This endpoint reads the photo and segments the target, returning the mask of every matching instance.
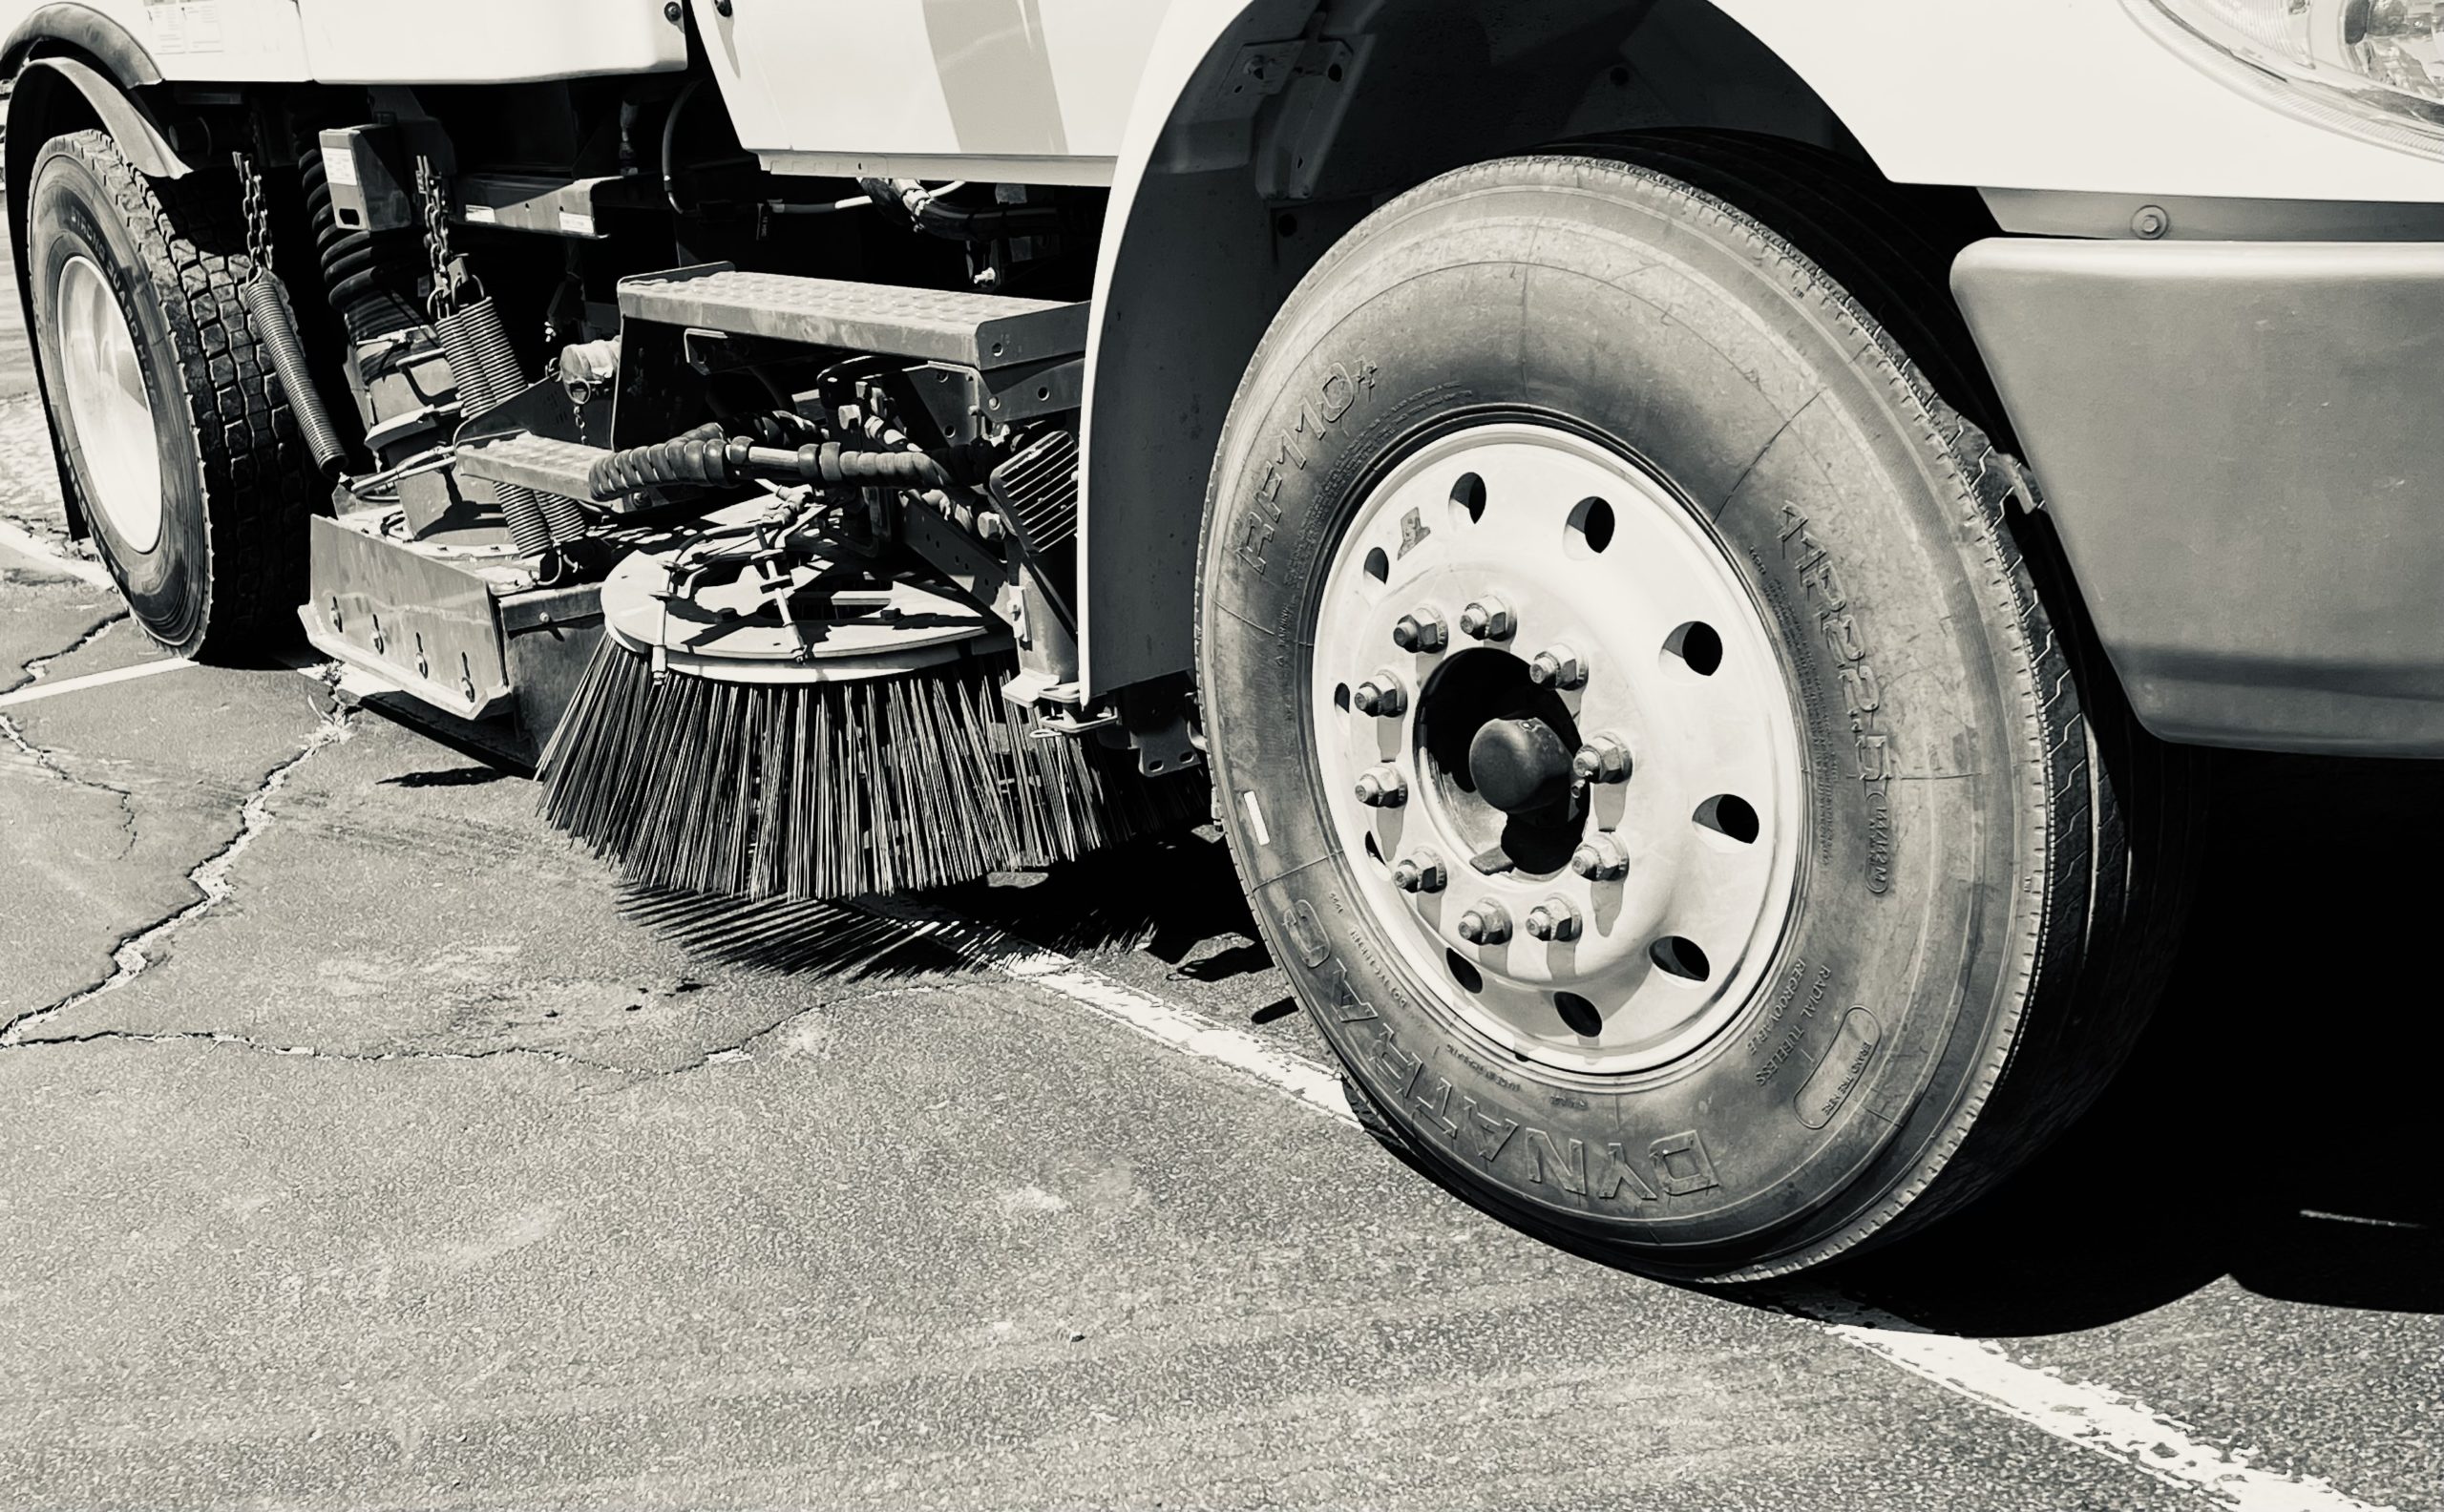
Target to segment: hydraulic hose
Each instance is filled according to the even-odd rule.
[[[730,486],[754,478],[785,479],[797,482],[923,490],[956,487],[973,482],[973,467],[964,448],[940,451],[853,451],[834,442],[788,449],[760,446],[750,439],[728,439],[718,426],[706,426],[663,443],[619,452],[593,464],[588,481],[597,500],[607,499],[663,485]]]
[[[318,465],[327,477],[335,474],[348,450],[334,429],[310,376],[284,285],[267,268],[258,268],[241,295],[255,332],[265,348],[296,423]]]

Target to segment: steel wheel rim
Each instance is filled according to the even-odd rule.
[[[150,553],[159,541],[163,516],[158,445],[149,393],[133,331],[105,274],[92,260],[80,255],[69,258],[58,274],[55,299],[66,402],[92,500],[120,541],[135,553]]]
[[[1519,1060],[1570,1075],[1615,1076],[1661,1069],[1717,1038],[1756,996],[1791,914],[1808,824],[1795,700],[1758,602],[1709,528],[1665,481],[1617,451],[1554,426],[1501,421],[1449,432],[1405,459],[1359,504],[1326,580],[1315,638],[1309,720],[1328,820],[1366,911],[1423,981],[1473,1029]],[[1570,776],[1571,808],[1512,813],[1490,805],[1489,794],[1523,803],[1519,788],[1477,780],[1507,773],[1502,739],[1453,760],[1454,735],[1506,706],[1584,749],[1614,736],[1629,758],[1624,781],[1600,761]],[[1489,902],[1507,919],[1508,938],[1464,938],[1461,924]],[[1397,640],[1403,617],[1443,623],[1442,648]],[[1530,731],[1526,770],[1550,791],[1549,742]],[[1508,635],[1499,623],[1462,627],[1470,604],[1508,611]],[[1537,687],[1533,658],[1565,649],[1569,657]],[[1618,847],[1627,870],[1612,875],[1612,852],[1578,850],[1602,837]],[[1573,840],[1571,860],[1555,863],[1559,840]],[[1436,891],[1425,861],[1440,862],[1444,884]]]

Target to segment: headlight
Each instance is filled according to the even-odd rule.
[[[2298,116],[2401,149],[2444,157],[2444,0],[2123,0],[2130,10],[2166,41],[2225,80]]]

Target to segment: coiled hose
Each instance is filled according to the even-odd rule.
[[[470,415],[513,398],[527,386],[493,298],[488,295],[434,321],[434,329],[460,390],[463,410]],[[558,544],[573,542],[584,535],[588,523],[582,506],[575,500],[539,494],[519,485],[496,484],[505,524],[518,552],[537,556]]]
[[[959,448],[935,452],[913,451],[854,451],[833,442],[789,450],[760,446],[751,440],[728,438],[719,425],[706,425],[665,442],[619,452],[593,464],[588,484],[599,501],[660,486],[679,484],[727,486],[759,477],[822,484],[938,490],[973,481],[967,453]]]

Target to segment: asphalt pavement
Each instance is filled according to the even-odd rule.
[[[2433,770],[2243,759],[2219,769],[2224,820],[2172,998],[2109,1101],[2022,1179],[1927,1241],[1794,1287],[1719,1294],[1651,1282],[1548,1249],[1455,1202],[1335,1115],[1322,1049],[1254,938],[1219,844],[1197,835],[963,892],[942,905],[975,928],[649,914],[538,821],[531,782],[343,695],[310,666],[169,667],[63,536],[20,334],[0,336],[0,1503],[10,1507],[1179,1506],[2072,1509],[2444,1507],[2444,1135],[2433,1114],[2444,1011],[2419,939],[2433,936],[2444,789]]]

